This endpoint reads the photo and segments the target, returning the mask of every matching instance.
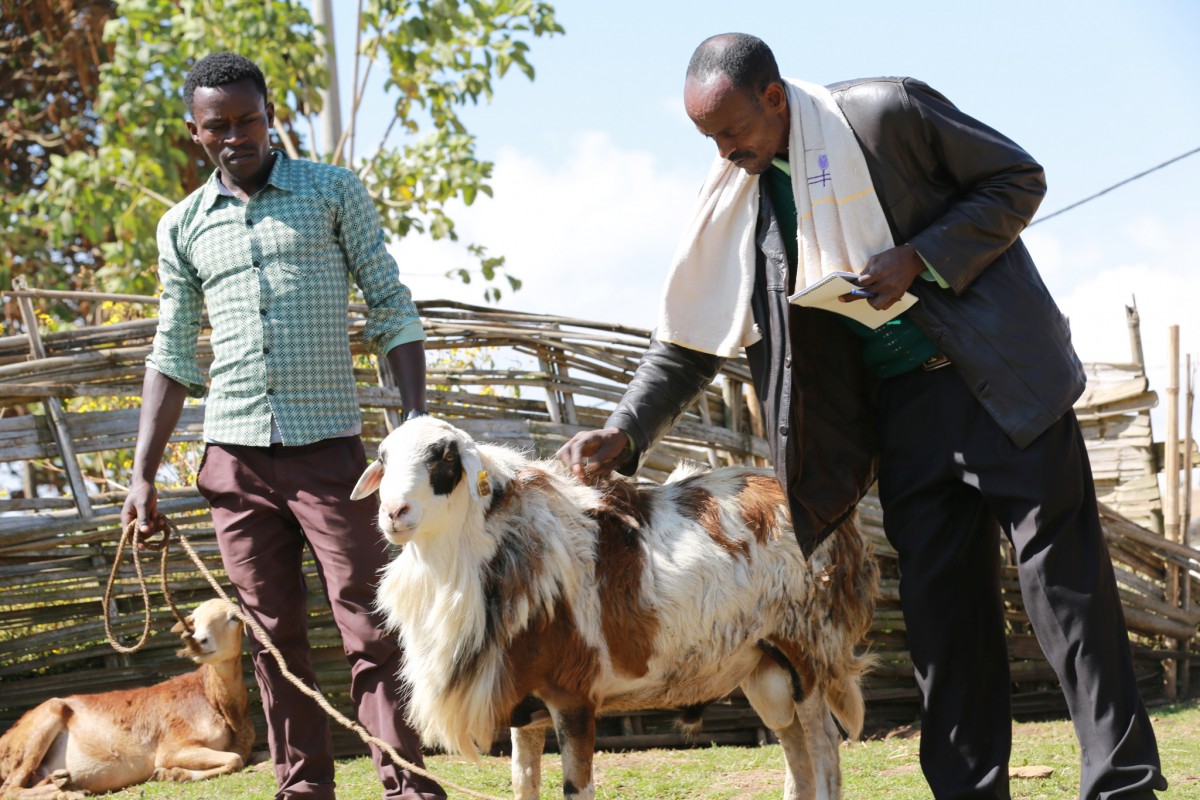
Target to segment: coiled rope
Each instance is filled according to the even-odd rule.
[[[184,615],[179,611],[169,590],[167,575],[170,537],[174,527],[165,517],[159,516],[146,539],[141,539],[137,522],[133,521],[125,528],[119,541],[103,596],[104,618],[104,629],[108,643],[117,651],[126,654],[134,653],[140,650],[149,638],[151,623],[151,606],[148,588],[138,554],[141,549],[157,550],[161,552],[160,567],[160,583],[163,595],[175,617],[189,634],[194,632]],[[131,553],[143,600],[144,622],[143,631],[136,644],[127,647],[118,642],[111,628],[112,592],[119,568],[122,555],[127,545],[132,545]],[[152,541],[153,537],[159,534],[163,537],[159,542]]]

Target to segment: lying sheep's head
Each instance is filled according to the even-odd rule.
[[[407,543],[422,529],[440,530],[464,511],[469,497],[476,500],[490,492],[487,476],[483,469],[475,442],[468,435],[442,420],[426,416],[412,419],[390,434],[380,445],[378,457],[363,473],[351,495],[351,499],[360,499],[378,490],[380,494],[379,527],[389,542],[399,545]]]
[[[187,634],[182,624],[177,622],[172,628],[173,632],[181,634],[184,647],[176,655],[190,659],[196,663],[204,663],[231,660],[241,653],[243,625],[227,602],[221,599],[210,599],[199,605],[186,619],[193,632]]]

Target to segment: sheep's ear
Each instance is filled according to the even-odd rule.
[[[350,496],[350,500],[358,500],[377,491],[381,483],[385,467],[381,461],[375,460],[368,467],[359,479]]]
[[[178,634],[186,631],[182,622],[176,621],[170,630],[174,633]],[[194,629],[194,616],[189,614],[186,618],[188,626]]]
[[[470,494],[473,499],[478,501],[482,498],[490,498],[492,491],[492,487],[489,475],[484,466],[477,448],[473,447],[464,448],[461,455],[462,465],[464,472],[463,480],[467,482]]]

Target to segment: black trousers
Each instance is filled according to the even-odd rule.
[[[1024,451],[1012,444],[951,366],[930,373],[920,369],[882,382],[880,400],[881,460],[879,486],[886,535],[899,554],[901,602],[922,702],[921,763],[926,778],[937,800],[1009,799],[1008,771],[1011,742],[1010,678],[1000,586],[1000,530],[1014,543],[1024,606],[1041,646],[1059,678],[1082,750],[1081,800],[1153,799],[1153,790],[1165,790],[1154,733],[1136,685],[1126,626],[1110,559],[1100,526],[1089,462],[1074,412],[1069,412]]]

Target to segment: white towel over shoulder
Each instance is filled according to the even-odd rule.
[[[708,175],[674,258],[664,291],[656,333],[658,339],[728,358],[762,338],[754,329],[750,303],[756,262],[756,229],[759,195],[758,179],[718,156]],[[797,232],[799,260],[796,291],[834,270],[860,272],[870,257],[894,245],[857,139],[828,90],[820,85],[786,80],[790,120],[789,159],[799,224]]]

